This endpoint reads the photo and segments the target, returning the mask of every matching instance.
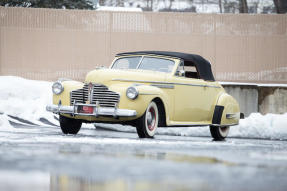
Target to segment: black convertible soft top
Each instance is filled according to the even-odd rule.
[[[193,54],[182,53],[178,52],[160,51],[138,51],[136,52],[126,52],[117,54],[116,56],[132,55],[137,54],[159,55],[163,55],[166,56],[179,58],[183,60],[185,65],[193,65],[196,67],[200,77],[202,79],[210,81],[215,81],[214,76],[213,76],[210,62],[205,59],[199,55]]]

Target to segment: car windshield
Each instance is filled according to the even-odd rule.
[[[147,57],[145,56],[144,55],[143,60],[141,56],[136,56],[138,57],[125,57],[117,59],[114,63],[112,67],[114,69],[136,69],[147,70],[163,72],[169,73],[173,71],[172,70],[174,66],[174,61],[167,59],[151,57]]]
[[[136,69],[142,57],[140,56],[136,57],[125,57],[117,59],[114,63],[112,67],[114,69]]]

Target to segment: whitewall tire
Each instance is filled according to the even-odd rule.
[[[137,124],[136,125],[138,136],[141,138],[153,138],[153,136],[154,136],[158,126],[159,116],[158,108],[156,103],[152,101],[148,106],[143,116],[137,120]]]
[[[210,126],[210,130],[211,136],[215,139],[213,140],[219,141],[224,140],[228,135],[230,127],[228,126]]]

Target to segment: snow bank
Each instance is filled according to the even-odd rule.
[[[1,130],[10,130],[14,128],[9,124],[8,120],[20,124],[27,124],[9,117],[12,116],[20,118],[37,125],[48,125],[40,121],[43,119],[46,120],[55,125],[59,125],[59,122],[55,118],[54,114],[46,111],[46,105],[51,104],[52,102],[52,91],[51,87],[53,82],[30,80],[19,77],[11,76],[0,76],[0,126]],[[92,127],[92,124],[85,124],[84,127]]]
[[[40,118],[44,118],[52,122],[55,122],[54,115],[51,113],[46,112],[45,108],[47,104],[50,104],[52,100],[51,82],[28,80],[23,78],[10,76],[0,76],[0,113],[3,113],[7,115],[16,116],[20,118],[24,119],[36,124],[43,124],[39,122]]]
[[[24,79],[24,78],[8,76],[0,76],[0,126],[1,130],[13,130],[13,127],[9,124],[8,120],[13,121],[8,115],[15,116],[31,122],[35,124],[44,125],[39,119],[43,118],[53,123],[58,125],[58,121],[55,119],[53,114],[45,110],[46,105],[52,103],[52,93],[51,88],[52,82],[38,81]],[[273,114],[262,115],[258,113],[253,113],[248,118],[241,120],[239,125],[231,128],[229,137],[252,138],[281,139],[287,140],[287,113],[281,115]],[[189,127],[185,128],[159,128],[157,134],[164,135],[189,136],[210,136],[209,128],[203,127]],[[96,126],[116,131],[132,132],[136,132],[135,127],[110,124],[101,124],[97,123]],[[93,128],[90,124],[83,127]]]
[[[7,115],[3,114],[0,114],[0,130],[3,130],[8,131],[6,130],[10,131],[14,129],[13,128],[10,124],[8,120],[8,119]]]
[[[231,131],[230,132],[230,136],[239,137],[256,138],[277,139],[283,139],[287,140],[287,113],[280,115],[276,114],[272,114],[262,115],[259,113],[252,113],[248,118],[240,120],[240,124],[238,126],[232,127]]]

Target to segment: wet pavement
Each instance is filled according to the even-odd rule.
[[[146,190],[256,190],[287,190],[287,142],[278,140],[248,139],[229,138],[222,142],[215,142],[209,137],[192,137],[157,135],[154,139],[139,139],[135,133],[119,132],[110,131],[99,128],[83,128],[77,136],[62,135],[59,127],[47,126],[34,126],[17,125],[11,130],[0,131],[0,190],[59,190],[64,191],[69,190],[119,190],[141,191]]]

